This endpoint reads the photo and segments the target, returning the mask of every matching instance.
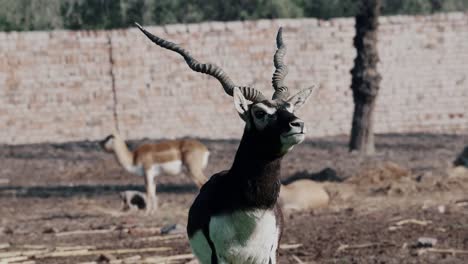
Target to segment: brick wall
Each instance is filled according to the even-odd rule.
[[[226,96],[217,81],[208,76],[192,72],[179,55],[155,46],[135,29],[109,31],[72,31],[0,33],[0,139],[0,143],[15,144],[99,139],[109,133],[115,124],[114,110],[121,130],[127,138],[171,138],[185,136],[212,138],[239,138],[243,126],[234,109],[231,97]],[[308,124],[311,137],[349,133],[353,106],[349,71],[352,67],[355,53],[352,43],[354,32],[354,19],[339,19],[325,21],[313,19],[273,20],[223,23],[219,22],[147,28],[152,32],[182,45],[201,61],[212,62],[224,68],[235,82],[254,86],[268,95],[272,95],[271,78],[273,70],[272,59],[275,49],[275,36],[278,26],[284,26],[284,37],[288,50],[285,60],[289,67],[287,83],[293,91],[315,84],[321,87],[315,97],[298,113]],[[376,132],[423,132],[468,133],[468,14],[451,13],[414,17],[404,16],[382,17],[380,21],[379,48],[381,60],[379,67],[383,79],[376,110]]]

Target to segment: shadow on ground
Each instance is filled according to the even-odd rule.
[[[116,193],[129,190],[144,191],[144,186],[140,185],[133,185],[87,185],[65,186],[35,186],[31,187],[19,186],[0,186],[0,197],[13,197],[36,198],[40,198],[61,197],[66,198],[78,196],[93,197],[116,194]],[[193,193],[197,191],[197,188],[191,184],[160,184],[157,189],[157,192],[162,193],[175,193],[179,194],[186,193]]]

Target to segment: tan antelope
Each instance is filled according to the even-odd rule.
[[[282,185],[279,197],[283,208],[285,212],[304,211],[320,208],[327,207],[330,201],[330,196],[325,187],[327,182],[340,182],[343,180],[338,177],[336,171],[330,168],[326,168],[316,173],[312,173],[305,171],[297,173],[282,180]]]
[[[305,103],[312,92],[311,88],[305,89],[293,96],[289,95],[288,89],[283,82],[288,70],[282,60],[286,50],[282,37],[282,30],[277,31],[277,50],[274,57],[275,71],[271,80],[275,91],[271,100],[267,99],[260,91],[250,87],[236,85],[221,68],[215,65],[200,63],[185,50],[176,44],[153,35],[137,24],[140,30],[155,44],[180,54],[192,70],[213,76],[219,81],[227,94],[234,97],[234,106],[245,125],[244,132],[232,165],[230,169],[213,175],[204,185],[189,210],[187,231],[192,251],[202,264],[223,264],[232,263],[255,264],[277,264],[277,252],[283,228],[283,219],[280,207],[277,202],[280,190],[280,169],[283,156],[295,146],[304,140],[306,131],[304,122],[294,115],[294,111],[298,109]]]
[[[291,211],[305,211],[325,207],[329,205],[330,199],[329,195],[325,189],[323,184],[307,179],[301,179],[303,180],[298,180],[286,185],[282,184],[279,197],[283,208],[286,212]]]
[[[183,166],[188,170],[188,174],[198,187],[201,187],[207,180],[203,172],[207,165],[210,152],[205,145],[196,140],[186,139],[164,141],[159,143],[145,144],[139,146],[133,151],[130,150],[122,137],[116,132],[110,135],[100,142],[101,147],[108,152],[114,153],[116,158],[121,165],[129,172],[140,176],[144,176],[147,200],[146,211],[149,213],[155,212],[158,204],[156,192],[156,184],[155,177],[163,173],[174,175],[181,173]]]

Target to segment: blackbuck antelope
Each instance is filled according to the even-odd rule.
[[[202,64],[195,59],[185,50],[178,45],[155,36],[137,25],[142,32],[155,44],[181,54],[192,70],[213,76],[220,82],[227,94],[234,97],[234,106],[246,126],[231,169],[213,175],[201,189],[189,211],[187,231],[192,250],[201,263],[276,263],[278,247],[282,232],[283,217],[277,201],[280,189],[280,170],[282,157],[296,145],[304,140],[306,131],[304,122],[294,115],[294,111],[303,105],[312,92],[311,88],[305,89],[290,98],[287,86],[282,82],[288,72],[283,60],[286,49],[282,39],[282,29],[278,30],[277,41],[278,48],[274,57],[275,70],[272,81],[275,91],[270,101],[259,90],[245,86],[237,86],[220,67],[212,64]]]
[[[187,168],[188,174],[198,187],[201,187],[207,180],[203,172],[207,165],[209,154],[207,147],[197,140],[184,139],[178,140],[171,140],[150,144],[144,144],[138,147],[133,151],[130,150],[122,137],[116,132],[110,135],[100,142],[101,147],[106,151],[114,153],[118,161],[128,172],[145,177],[146,197],[147,198],[146,211],[150,213],[155,212],[158,204],[156,192],[156,184],[155,177],[163,173],[174,175],[179,174],[183,167]]]

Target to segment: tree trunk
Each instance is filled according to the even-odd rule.
[[[377,70],[377,64],[379,60],[377,49],[377,39],[378,17],[380,13],[380,4],[381,0],[362,0],[359,11],[355,18],[356,22],[355,26],[356,30],[356,35],[354,39],[354,45],[357,51],[357,55],[354,61],[354,66],[351,71],[352,77],[352,81],[351,88],[353,92],[353,99],[355,104],[352,125],[351,136],[349,145],[350,151],[356,151],[369,155],[375,152],[373,128],[373,114],[375,106],[375,100],[378,93],[381,77]]]

